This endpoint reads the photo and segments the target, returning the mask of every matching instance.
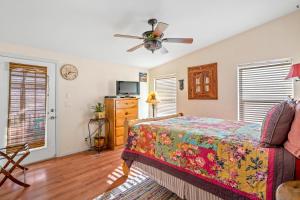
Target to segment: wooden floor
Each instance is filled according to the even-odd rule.
[[[32,200],[36,199],[41,200],[53,199],[57,200],[78,199],[83,200],[88,199],[92,199],[104,192],[112,181],[113,177],[111,174],[115,169],[121,165],[121,159],[120,157],[122,150],[118,150],[114,151],[109,151],[98,154],[94,152],[84,152],[60,158],[56,158],[51,160],[29,165],[29,170],[26,175],[28,183],[32,185],[26,189],[14,184],[8,179],[0,189],[0,199],[3,200],[28,199]],[[15,174],[23,181],[23,176],[20,170]]]

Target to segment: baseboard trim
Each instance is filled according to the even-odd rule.
[[[83,151],[88,151],[89,150],[88,146],[87,148],[79,149],[67,152],[62,153],[58,153],[54,156],[56,157],[57,157],[57,158],[66,156],[71,155],[78,153],[85,152]]]

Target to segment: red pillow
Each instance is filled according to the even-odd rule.
[[[300,158],[300,103],[298,103],[296,107],[295,117],[292,124],[291,129],[288,135],[288,140],[285,142],[284,147],[291,153],[298,158]]]
[[[287,101],[285,101],[279,104],[278,104],[271,108],[271,109],[267,114],[265,118],[263,123],[260,142],[263,147],[271,147],[282,146],[286,140],[291,127],[291,125],[293,121],[295,113],[295,104]]]

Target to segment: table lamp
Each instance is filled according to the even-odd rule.
[[[294,64],[291,68],[289,73],[286,78],[287,79],[297,77],[299,78],[295,80],[298,81],[300,81],[300,63],[296,64]]]
[[[148,95],[147,100],[146,102],[152,105],[153,117],[154,119],[155,115],[155,106],[159,103],[161,102],[159,101],[157,93],[153,91],[151,91]]]

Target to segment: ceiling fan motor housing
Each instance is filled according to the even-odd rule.
[[[161,39],[164,35],[163,33],[159,36],[155,36],[153,33],[153,31],[147,31],[142,34],[144,38],[148,39],[152,39],[157,38]]]

